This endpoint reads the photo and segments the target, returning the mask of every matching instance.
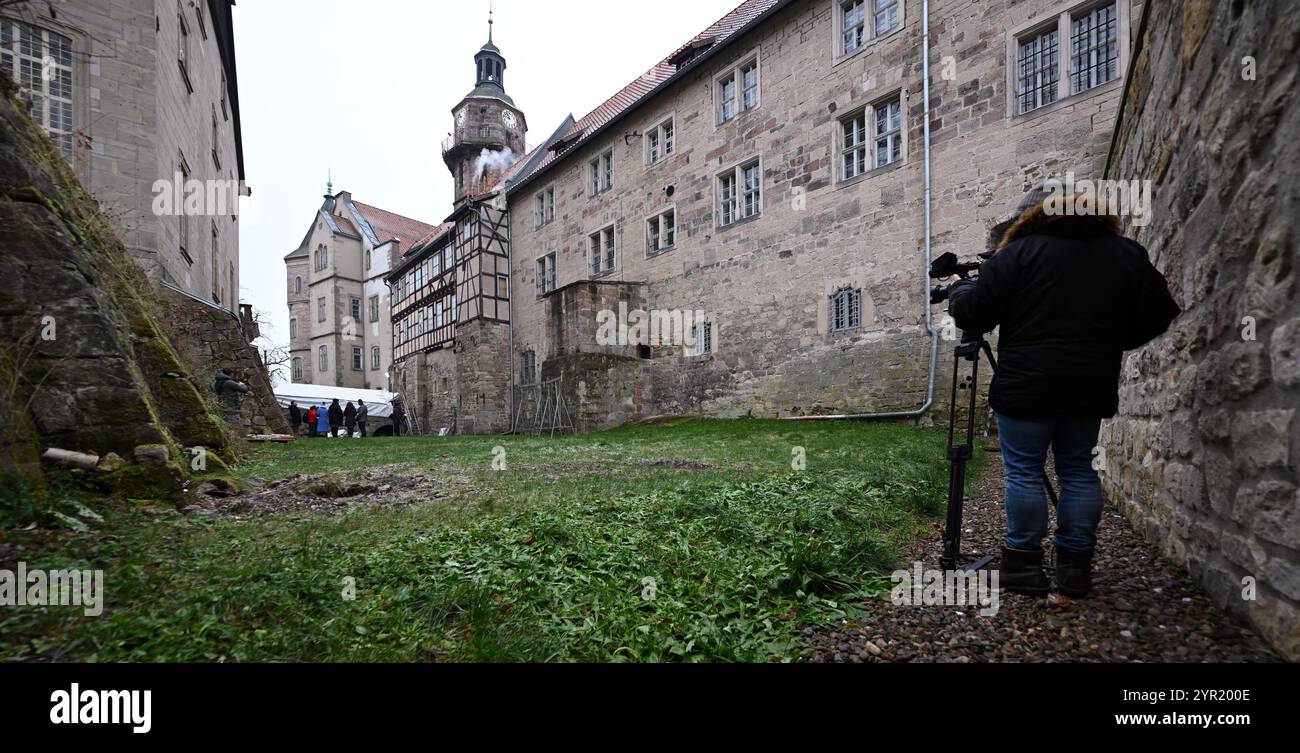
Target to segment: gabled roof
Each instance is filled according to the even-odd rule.
[[[348,206],[372,244],[377,246],[397,239],[403,245],[408,245],[435,232],[435,226],[356,201],[349,201]]]
[[[414,243],[409,245],[407,249],[403,252],[402,256],[405,257],[415,254],[423,250],[448,233],[454,228],[455,224],[450,222],[446,222],[438,226],[431,232]]]
[[[519,187],[541,174],[580,145],[590,140],[661,88],[719,52],[738,36],[768,16],[789,4],[793,0],[747,0],[717,22],[690,40],[590,113],[575,122],[552,143],[565,142],[562,150],[553,151],[547,146],[540,161],[527,158],[520,163],[529,163],[516,170],[508,170],[488,193],[512,185]],[[533,152],[543,151],[541,147]]]

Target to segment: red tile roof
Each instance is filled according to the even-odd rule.
[[[359,202],[354,199],[352,203],[370,225],[381,243],[391,240],[400,240],[403,247],[408,247],[416,241],[433,233],[436,228],[429,224],[393,213]]]
[[[444,234],[454,228],[454,223],[443,223],[424,236],[414,243],[407,244],[402,254],[404,258],[425,247]]]
[[[782,0],[747,0],[718,21],[677,49],[662,61],[577,122],[560,139],[573,140],[575,146],[637,104],[651,92],[677,74],[679,69],[672,61],[687,48],[711,41],[700,52],[721,46],[742,29],[779,4]],[[504,173],[488,193],[498,190],[508,182],[517,178],[536,153],[536,148]],[[542,171],[562,157],[557,153],[553,152],[546,155],[532,170],[532,174]],[[574,149],[570,146],[564,150],[567,154]]]

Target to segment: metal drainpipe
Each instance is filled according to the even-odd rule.
[[[925,307],[925,327],[931,341],[931,350],[926,402],[916,411],[819,416],[788,417],[782,420],[795,421],[862,420],[877,419],[911,418],[925,415],[934,404],[938,358],[939,336],[933,325],[933,313],[930,304],[929,272],[932,262],[932,187],[930,61],[929,0],[923,0],[922,7],[923,46],[924,146],[924,243],[925,265],[922,275],[922,300]]]

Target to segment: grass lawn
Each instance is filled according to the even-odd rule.
[[[263,517],[179,517],[129,503],[90,502],[105,519],[90,531],[0,531],[0,568],[13,568],[17,558],[33,569],[79,568],[105,570],[105,613],[92,619],[71,608],[0,610],[0,660],[225,662],[230,661],[768,661],[800,658],[799,627],[853,616],[853,604],[886,593],[893,564],[941,514],[948,474],[943,435],[900,425],[694,420],[556,440],[489,437],[301,441],[291,446],[260,446],[236,471],[260,484],[305,474],[341,474],[384,466],[400,477],[437,480],[437,497],[398,508],[366,504],[334,517],[300,511]],[[792,469],[802,453],[807,470]]]

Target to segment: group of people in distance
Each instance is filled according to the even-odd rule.
[[[295,401],[290,403],[289,416],[295,435],[300,435],[305,422],[308,436],[313,438],[324,437],[339,437],[342,430],[342,436],[349,437],[357,436],[358,431],[361,438],[367,437],[368,408],[362,400],[343,405],[336,399],[329,405],[311,406],[305,413]]]

